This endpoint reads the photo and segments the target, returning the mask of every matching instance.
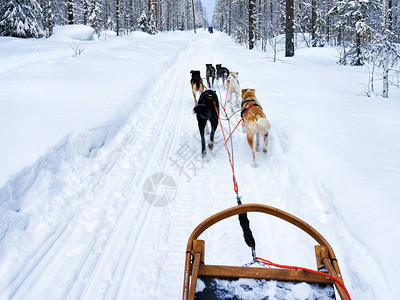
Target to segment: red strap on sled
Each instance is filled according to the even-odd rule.
[[[346,294],[349,300],[351,300],[350,294],[349,293],[344,284],[339,280],[333,276],[329,275],[329,274],[310,269],[307,268],[294,266],[284,265],[277,264],[259,257],[256,257],[256,259],[266,265],[273,266],[278,267],[276,268],[290,269],[303,270],[309,272],[310,272],[328,277],[336,282],[342,287]]]

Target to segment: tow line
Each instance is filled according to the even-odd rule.
[[[256,255],[255,246],[255,241],[252,232],[250,228],[250,223],[247,217],[247,213],[242,213],[244,214],[239,214],[239,218],[240,224],[242,228],[245,241],[247,245],[251,248],[252,252],[253,261],[245,265],[246,267],[255,263],[262,264],[266,266],[273,266],[278,268],[289,269],[301,270],[318,274],[325,276],[335,281],[342,287],[346,294],[349,300],[352,300],[349,293],[343,282],[342,282],[333,276],[322,272],[302,267],[293,266],[277,264],[265,259],[261,258]],[[237,111],[229,117],[226,112],[226,107],[227,99],[229,88],[228,86],[224,104],[222,107],[227,120],[228,120],[230,134],[227,139],[225,133],[219,113],[214,101],[214,104],[218,117],[221,129],[225,143],[224,144],[226,150],[228,154],[229,162],[231,166],[233,179],[234,189],[236,196],[237,204],[242,206],[241,197],[239,194],[239,190],[237,181],[235,175],[234,163],[233,150],[232,135],[239,125],[243,120],[243,116],[235,127],[233,131],[231,131],[230,122],[231,117],[241,110]],[[231,139],[232,157],[227,144],[229,139]],[[255,105],[254,104],[247,108],[246,107],[246,112]]]

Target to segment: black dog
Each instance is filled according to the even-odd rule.
[[[211,65],[213,64],[206,64],[206,75],[208,87],[210,88],[214,86],[215,74],[215,68]],[[210,78],[212,78],[212,85],[210,85]]]
[[[218,81],[221,77],[222,79],[224,87],[225,86],[225,82],[227,79],[229,75],[229,71],[226,67],[222,67],[222,64],[216,64],[217,78]]]
[[[212,90],[205,90],[200,96],[198,103],[198,105],[194,107],[194,111],[196,115],[201,138],[202,148],[201,152],[203,157],[206,155],[206,151],[204,133],[207,121],[210,121],[211,125],[210,142],[208,145],[209,149],[212,150],[214,146],[214,135],[216,130],[218,126],[219,104],[218,98],[216,92]]]

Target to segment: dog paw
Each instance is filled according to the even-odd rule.
[[[267,153],[267,148],[263,148],[263,152],[266,153]]]
[[[254,168],[258,168],[259,165],[257,163],[253,163],[251,166]]]
[[[204,158],[205,157],[207,152],[206,151],[202,151],[201,153],[201,157]]]
[[[256,147],[255,151],[258,152],[260,151],[260,148],[258,147]]]
[[[209,143],[208,146],[209,149],[212,150],[213,150],[214,146],[214,143]]]

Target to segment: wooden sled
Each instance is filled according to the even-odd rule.
[[[229,284],[233,281],[248,279],[255,281],[258,287],[266,282],[276,281],[283,284],[299,283],[304,282],[317,287],[328,288],[328,293],[332,297],[323,297],[323,299],[335,299],[334,286],[341,299],[346,300],[350,299],[344,287],[343,280],[333,249],[322,235],[308,224],[298,218],[283,211],[266,205],[256,204],[246,204],[230,208],[216,214],[210,217],[197,226],[189,238],[187,246],[183,290],[183,300],[202,299],[222,299],[212,294],[212,290],[216,288],[212,280],[225,280]],[[284,220],[296,226],[301,229],[313,238],[319,245],[315,245],[315,251],[318,269],[332,277],[330,278],[321,274],[314,273],[300,269],[290,269],[272,268],[205,265],[205,241],[197,239],[205,230],[220,221],[233,216],[247,212],[258,212],[268,214]],[[202,289],[209,289],[208,295],[202,297],[198,291],[196,294],[196,287],[199,281]],[[241,299],[237,296],[235,297],[224,297],[231,299]]]

